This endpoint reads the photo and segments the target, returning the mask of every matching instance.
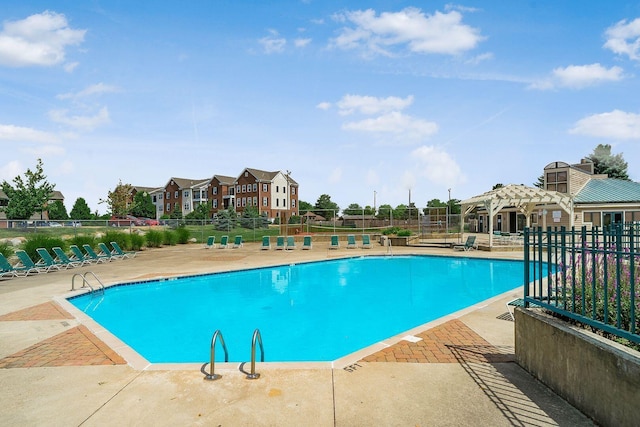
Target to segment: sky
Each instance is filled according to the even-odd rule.
[[[599,144],[610,144],[614,154],[623,153],[631,180],[640,181],[640,3],[636,1],[466,1],[458,3],[435,1],[229,1],[27,0],[3,4],[0,18],[0,179],[10,182],[42,159],[47,180],[63,193],[68,211],[81,196],[93,211],[106,212],[108,205],[99,203],[120,182],[136,186],[163,187],[171,177],[205,179],[214,175],[237,176],[247,167],[269,171],[288,170],[299,185],[299,199],[313,204],[325,193],[343,209],[352,204],[375,206],[413,203],[423,208],[429,200],[466,199],[490,190],[496,183],[532,185],[550,162],[577,163]]]

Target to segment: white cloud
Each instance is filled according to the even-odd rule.
[[[550,78],[533,83],[530,87],[532,89],[546,90],[560,87],[564,87],[578,89],[590,86],[604,82],[618,81],[623,79],[623,68],[616,66],[607,68],[598,63],[586,65],[572,65],[562,68],[561,67],[554,69]]]
[[[95,116],[79,116],[77,115],[69,116],[68,110],[52,110],[49,112],[49,116],[52,121],[70,126],[74,128],[86,130],[92,130],[99,126],[110,122],[109,113],[107,107],[103,107]]]
[[[58,99],[74,99],[81,98],[94,95],[98,95],[104,93],[112,93],[120,90],[115,86],[105,84],[101,82],[87,87],[79,92],[73,93],[68,93],[56,95]]]
[[[392,134],[398,137],[413,140],[426,138],[434,134],[438,131],[438,126],[436,123],[414,118],[396,111],[395,111],[373,118],[358,121],[345,123],[341,129],[356,131],[371,132],[381,134]]]
[[[19,161],[14,160],[0,167],[0,180],[12,181],[16,177],[23,173],[24,168],[21,165]]]
[[[626,20],[622,20],[607,29],[605,33],[607,40],[604,45],[605,48],[609,49],[615,53],[621,55],[627,55],[630,59],[635,60],[640,59],[640,18],[636,18],[635,20],[628,22]]]
[[[594,137],[598,137],[623,140],[636,139],[640,139],[640,114],[630,113],[618,110],[614,110],[610,112],[592,115],[579,120],[568,133]]]
[[[270,54],[275,53],[279,53],[283,52],[286,44],[286,39],[279,36],[278,32],[275,30],[269,30],[270,34],[269,36],[266,36],[258,40],[258,41],[263,47],[265,53]]]
[[[348,115],[357,112],[363,114],[371,115],[386,112],[402,110],[411,105],[414,99],[411,95],[404,98],[395,97],[391,96],[386,98],[379,98],[370,96],[346,95],[337,103],[339,110],[339,114],[344,115]]]
[[[0,140],[4,140],[12,142],[26,141],[31,142],[49,143],[58,141],[58,137],[54,134],[37,130],[30,128],[11,125],[0,125]]]
[[[449,186],[466,181],[466,177],[463,174],[460,167],[457,163],[447,152],[440,148],[435,146],[422,146],[411,152],[411,158],[417,161],[417,172],[419,177],[423,177],[434,184],[445,185]]]
[[[65,59],[65,50],[68,46],[77,45],[83,41],[86,30],[77,30],[69,28],[66,17],[62,14],[47,11],[40,14],[32,15],[22,20],[5,22],[0,33],[0,64],[12,67],[37,66],[51,66],[63,63]],[[72,71],[74,65],[69,65]]]
[[[30,153],[35,157],[39,158],[51,156],[60,156],[65,154],[65,149],[58,145],[42,145],[40,146],[30,147],[25,150],[26,152]]]
[[[331,108],[332,104],[328,102],[322,102],[318,104],[317,103],[316,108],[318,108],[323,110],[327,110]]]
[[[482,62],[493,59],[494,58],[494,54],[490,52],[485,52],[487,53],[480,54],[469,59],[470,60],[465,61],[466,64],[473,65],[477,65]]]
[[[311,43],[312,39],[310,38],[299,38],[294,40],[294,46],[298,48],[301,48],[306,46]]]
[[[343,173],[341,168],[336,168],[331,171],[331,172],[328,178],[328,182],[332,184],[336,184],[341,182],[342,178],[342,173]]]
[[[80,64],[77,62],[71,62],[63,65],[64,70],[69,73],[73,72],[77,66]]]
[[[345,49],[361,48],[367,52],[388,55],[393,54],[389,49],[394,46],[405,45],[411,52],[426,54],[430,53],[454,55],[473,49],[484,38],[477,29],[462,23],[462,14],[455,10],[446,13],[436,12],[432,15],[425,15],[420,9],[411,7],[398,12],[384,12],[377,15],[373,9],[344,12],[333,17],[337,22],[349,22],[355,26],[342,28],[339,36],[331,40],[330,46]]]

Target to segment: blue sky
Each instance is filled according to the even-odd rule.
[[[97,202],[121,181],[132,185],[163,186],[170,177],[206,178],[216,174],[235,176],[246,167],[268,170],[289,170],[300,185],[300,199],[314,204],[321,194],[327,194],[344,209],[351,203],[378,205],[413,202],[421,207],[434,198],[468,198],[488,190],[496,183],[533,184],[546,164],[555,161],[577,162],[601,143],[612,144],[614,153],[624,153],[632,180],[640,180],[640,2],[472,1],[458,3],[387,1],[350,2],[318,1],[48,1],[9,2],[0,13],[0,178],[10,181],[42,158],[48,179],[65,195],[68,210],[79,196],[85,198],[92,210],[105,211],[106,206]]]

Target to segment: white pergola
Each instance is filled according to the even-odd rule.
[[[489,228],[489,246],[493,247],[493,218],[502,209],[508,207],[513,207],[526,218],[526,226],[530,227],[530,217],[536,208],[556,206],[568,213],[570,220],[570,224],[572,227],[574,222],[573,207],[571,196],[554,191],[548,191],[533,187],[529,187],[522,185],[511,184],[484,193],[480,195],[461,201],[461,210],[463,217],[461,224],[463,228],[464,221],[464,217],[477,208],[483,208],[487,211],[489,218],[488,224]]]

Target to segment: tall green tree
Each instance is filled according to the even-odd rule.
[[[105,203],[109,206],[109,210],[112,215],[124,217],[129,213],[129,198],[132,191],[132,186],[129,184],[123,184],[121,179],[113,191],[109,191],[108,194],[107,199],[102,200],[98,203]]]
[[[55,185],[48,182],[44,174],[42,160],[38,158],[35,172],[29,169],[25,172],[24,177],[18,176],[13,179],[15,187],[5,180],[2,183],[1,188],[8,198],[8,205],[1,209],[6,213],[7,219],[28,219],[35,213],[42,213],[45,209],[48,201],[55,187]]]
[[[176,206],[169,216],[170,219],[183,219],[183,213],[180,207],[181,206]]]
[[[202,220],[208,219],[209,215],[209,208],[207,203],[201,203],[196,205],[194,209],[185,216],[185,219],[189,219]]]
[[[67,212],[66,208],[64,204],[61,200],[57,200],[53,203],[48,205],[47,210],[48,208],[48,215],[50,220],[57,221],[63,221],[69,219],[69,216]]]
[[[594,163],[594,174],[606,174],[611,178],[615,178],[630,181],[627,170],[628,166],[621,153],[614,155],[611,152],[612,147],[608,144],[599,144],[587,158]]]
[[[396,207],[393,211],[393,218],[396,219],[408,219],[409,215],[409,210],[407,205],[403,204],[400,204],[396,206]]]
[[[322,194],[318,199],[314,207],[314,213],[321,216],[328,218],[335,213],[337,215],[339,214],[340,210],[339,206],[335,202],[331,201],[331,197],[326,194]]]
[[[222,210],[217,213],[215,227],[219,230],[226,230],[228,231],[236,227],[237,221],[237,214],[233,205],[229,205],[229,206],[226,210]]]
[[[533,186],[538,188],[540,189],[544,189],[544,174],[538,176],[537,180],[534,184],[533,182]]]
[[[70,213],[70,218],[74,220],[83,220],[92,219],[93,216],[91,212],[89,207],[84,198],[79,197],[75,202]]]
[[[391,205],[387,204],[382,204],[378,209],[377,218],[380,219],[390,219],[392,215],[393,211],[393,209]]]
[[[360,205],[356,203],[353,203],[343,210],[343,214],[346,215],[362,215],[363,213],[363,209]]]
[[[298,206],[299,214],[302,215],[312,210],[314,206],[308,202],[300,200],[298,202]]]
[[[156,217],[156,207],[152,201],[151,195],[146,192],[142,191],[138,191],[135,195],[133,199],[133,203],[129,210],[131,214],[137,217],[154,218]]]
[[[242,215],[240,219],[240,225],[245,228],[250,229],[260,228],[262,226],[262,222],[260,219],[260,214],[258,208],[253,206],[248,206],[244,208]]]

